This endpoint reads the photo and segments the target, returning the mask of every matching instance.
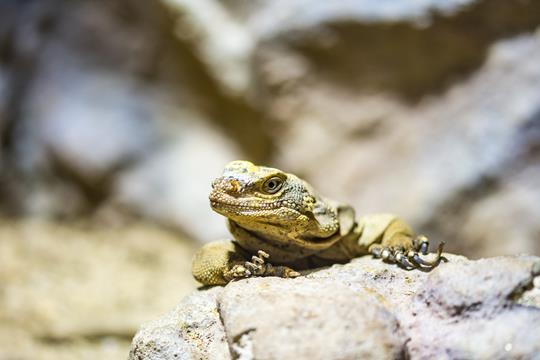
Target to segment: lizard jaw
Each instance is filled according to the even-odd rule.
[[[213,190],[209,197],[211,207],[216,211],[229,209],[236,212],[245,210],[248,211],[255,211],[274,210],[282,207],[282,203],[278,201],[271,201],[265,200],[255,197],[246,197],[238,198],[222,191],[217,190]]]
[[[218,189],[214,189],[210,194],[209,198],[211,207],[216,212],[230,219],[238,219],[238,217],[244,217],[256,219],[263,219],[267,220],[271,218],[276,220],[282,217],[282,221],[300,216],[301,214],[297,209],[290,207],[288,202],[284,201],[273,201],[251,196],[238,198]]]

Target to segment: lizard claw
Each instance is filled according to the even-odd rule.
[[[442,261],[447,261],[442,254],[445,242],[441,242],[438,247],[436,257],[432,260],[428,260],[421,257],[420,254],[427,255],[428,251],[429,243],[428,239],[424,236],[418,236],[413,242],[413,249],[412,249],[405,253],[401,247],[385,247],[378,244],[372,247],[370,251],[375,258],[380,258],[385,262],[394,263],[407,270],[418,269],[428,270],[434,268]]]
[[[264,275],[269,269],[272,265],[265,262],[265,259],[267,259],[271,256],[269,254],[259,249],[257,256],[252,256],[251,261],[246,261],[244,265],[250,271],[255,275]]]
[[[298,272],[289,268],[284,274],[285,275],[284,277],[290,278],[294,278],[299,276],[302,275]]]
[[[274,266],[270,263],[266,262],[266,259],[270,258],[270,255],[264,251],[260,250],[257,252],[258,256],[252,256],[251,262],[245,262],[245,267],[255,276],[277,276],[285,278],[293,278],[297,277],[301,275],[300,273],[286,266]]]
[[[443,250],[445,243],[441,242],[438,247],[437,251],[436,258],[430,261],[422,258],[420,256],[417,252],[411,251],[409,252],[408,256],[409,260],[415,264],[419,267],[423,267],[432,268],[436,267],[441,261],[442,260],[447,260],[442,255]]]
[[[224,275],[225,279],[229,280],[245,278],[252,276],[252,272],[243,265],[239,264],[233,266],[230,270],[225,272]]]
[[[424,255],[426,255],[428,250],[429,245],[429,241],[427,237],[423,235],[418,235],[413,241],[414,250],[423,254]]]
[[[395,253],[395,259],[397,264],[401,267],[408,270],[412,269],[416,266],[415,265],[411,263],[403,253],[401,250]]]
[[[265,266],[263,265],[269,265],[267,264],[261,263],[245,262],[245,267],[250,271],[251,271],[253,275],[263,275],[265,271]]]

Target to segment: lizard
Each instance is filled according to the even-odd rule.
[[[193,258],[192,273],[195,279],[204,285],[223,285],[233,280],[257,276],[274,276],[289,278],[300,276],[300,271],[307,270],[336,263],[344,263],[356,257],[369,254],[386,262],[396,264],[408,270],[419,269],[428,270],[437,266],[444,258],[442,254],[444,242],[439,243],[436,258],[429,260],[422,256],[428,254],[429,240],[423,235],[417,236],[406,222],[392,214],[371,214],[356,219],[354,209],[350,206],[323,197],[307,182],[296,176],[271,167],[258,166],[248,161],[236,160],[226,165],[221,176],[213,180],[209,197],[211,209],[226,217],[233,240],[224,240],[208,243],[199,249]]]

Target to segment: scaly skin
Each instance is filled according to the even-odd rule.
[[[300,276],[298,271],[335,263],[343,263],[355,257],[369,254],[408,269],[420,268],[427,269],[437,266],[442,258],[442,243],[439,247],[436,258],[430,262],[419,255],[427,253],[428,241],[424,236],[416,236],[409,226],[396,216],[388,214],[367,215],[355,221],[355,212],[350,206],[337,203],[322,197],[306,182],[292,174],[285,173],[277,169],[255,165],[247,161],[234,161],[226,165],[221,177],[214,180],[209,198],[213,210],[228,218],[229,227],[234,239],[215,242],[203,246],[195,256],[192,267],[193,277],[204,285],[221,285],[235,279],[253,276],[278,276],[286,278]]]

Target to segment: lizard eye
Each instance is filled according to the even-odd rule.
[[[272,177],[265,182],[262,187],[262,190],[267,193],[272,194],[273,194],[280,190],[283,184],[283,180],[279,177]]]

